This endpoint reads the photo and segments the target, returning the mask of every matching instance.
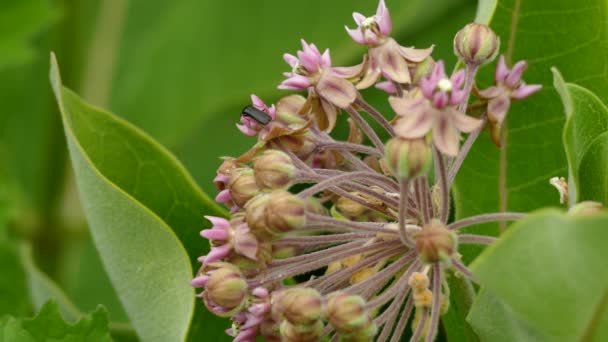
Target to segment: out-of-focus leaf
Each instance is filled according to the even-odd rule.
[[[49,341],[59,342],[96,341],[112,341],[108,331],[108,317],[106,311],[101,307],[91,314],[82,318],[76,323],[72,325],[64,321],[60,313],[57,303],[50,301],[43,306],[38,314],[32,318],[16,318],[9,316],[0,319],[0,341],[5,342],[13,341],[24,342]]]
[[[28,299],[28,293],[25,278],[25,272],[21,263],[18,252],[16,247],[7,240],[3,241],[0,237],[0,268],[2,275],[0,278],[0,316],[7,314],[9,315],[20,316],[29,313],[30,309],[30,302]],[[0,235],[4,233],[2,225],[2,219],[0,216]]]
[[[600,341],[608,339],[608,274],[605,263],[608,258],[606,243],[608,239],[608,213],[574,217],[552,210],[546,210],[534,214],[512,225],[511,229],[498,241],[479,256],[471,267],[474,273],[491,293],[511,308],[512,313],[524,321],[531,328],[548,337],[550,341]],[[486,310],[483,317],[494,316],[493,307],[482,309],[477,306],[485,303],[477,303],[474,310]],[[472,320],[475,327],[491,322]],[[523,340],[514,335],[506,340]],[[508,334],[509,330],[499,326],[501,330]],[[505,308],[498,305],[499,312]],[[483,316],[477,315],[476,320]]]
[[[482,288],[474,302],[467,320],[472,324],[474,329],[481,341],[501,342],[524,341],[534,341],[538,342],[545,341],[551,341],[548,337],[530,327],[525,321],[515,315],[511,307],[500,300],[485,288]]]
[[[79,239],[66,244],[64,248],[61,264],[61,275],[58,279],[58,283],[66,294],[81,311],[85,312],[93,310],[98,304],[102,303],[108,312],[112,323],[127,323],[128,319],[99,257],[92,240],[88,235]]]
[[[185,340],[194,308],[194,292],[189,283],[195,263],[194,257],[206,249],[197,232],[202,226],[200,216],[205,213],[221,215],[222,211],[199,190],[175,158],[141,131],[108,113],[87,105],[68,89],[62,86],[57,65],[54,61],[51,72],[52,84],[61,110],[77,182],[93,238],[107,272],[135,329],[142,340]],[[205,321],[209,329],[206,333],[209,338],[222,334],[220,325],[214,323],[209,313]]]
[[[455,181],[454,201],[459,218],[490,212],[505,211],[527,211],[549,205],[557,205],[559,198],[555,190],[547,181],[553,176],[567,176],[567,165],[562,143],[562,128],[565,121],[561,101],[552,87],[551,66],[557,66],[566,79],[587,88],[601,98],[608,98],[608,79],[605,72],[608,68],[608,45],[606,39],[608,35],[608,3],[604,0],[558,0],[549,2],[542,0],[500,0],[496,8],[491,25],[501,38],[501,52],[513,63],[522,59],[529,61],[529,69],[523,76],[528,84],[543,84],[543,90],[529,98],[512,104],[507,120],[506,144],[501,151],[495,147],[485,133],[481,135],[466,159]],[[483,234],[498,233],[498,224],[488,224],[467,230]],[[493,72],[493,64],[482,69],[481,78],[482,87],[490,83]],[[463,254],[468,260],[480,250],[468,247]]]
[[[51,24],[51,23],[59,14],[51,8],[51,4],[47,1],[29,0],[3,0],[0,4],[0,52],[0,70],[4,67],[17,64],[24,64],[30,62],[35,55],[35,51],[31,43],[35,35]]]
[[[608,109],[605,105],[595,94],[584,88],[570,83],[565,83],[559,72],[554,68],[554,84],[563,101],[567,119],[563,133],[563,141],[573,182],[575,189],[569,189],[570,196],[577,198],[571,198],[571,203],[575,203],[580,201],[591,200],[608,203]]]

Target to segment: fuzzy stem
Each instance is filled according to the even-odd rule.
[[[400,191],[399,212],[398,223],[399,231],[399,235],[401,240],[403,244],[407,246],[412,247],[414,244],[406,229],[407,223],[406,224],[407,217],[409,186],[409,179],[400,179]]]
[[[401,340],[403,333],[408,322],[413,309],[413,298],[414,297],[410,296],[407,301],[401,315],[401,319],[398,323],[395,329],[392,337],[390,342],[397,342]]]
[[[338,186],[343,183],[357,180],[366,178],[370,176],[370,172],[360,171],[355,172],[349,172],[330,177],[318,183],[313,186],[302,191],[297,195],[304,199],[308,197],[312,196],[318,192],[325,190],[329,188]]]
[[[439,320],[440,309],[441,287],[441,266],[438,262],[433,264],[432,289],[431,287],[432,295],[431,322],[430,320],[429,329],[426,336],[425,342],[433,342],[438,328]]]
[[[356,249],[362,245],[364,245],[367,241],[363,239],[360,239],[353,241],[336,246],[310,253],[296,256],[288,257],[289,258],[275,260],[269,263],[269,267],[272,269],[281,266],[289,265],[303,261],[308,262],[313,261],[345,251]]]
[[[466,94],[465,98],[462,103],[460,103],[458,107],[458,111],[462,113],[466,113],[471,92],[474,82],[475,75],[477,70],[477,65],[473,64],[467,64],[465,68],[465,83],[464,90]]]
[[[378,336],[377,341],[386,341],[390,335],[391,332],[399,315],[399,310],[403,305],[405,299],[410,292],[409,288],[401,292],[395,297],[390,305],[375,321],[378,327],[384,325],[381,335]],[[402,321],[404,318],[402,316]]]
[[[360,96],[355,100],[355,104],[359,106],[366,112],[384,128],[385,128],[390,135],[393,136],[395,135],[394,129],[388,120],[377,110],[368,103]]]
[[[341,242],[350,241],[357,239],[373,238],[377,235],[374,233],[345,233],[341,234],[332,234],[326,235],[308,236],[304,235],[300,236],[291,236],[283,237],[274,244],[295,244],[299,245],[308,244],[337,243]]]
[[[362,153],[379,157],[383,157],[384,154],[377,149],[364,145],[345,142],[339,142],[329,141],[327,142],[322,142],[317,145],[316,151],[330,150],[351,152],[355,152]]]
[[[474,282],[478,284],[480,284],[480,283],[473,273],[465,266],[462,262],[455,258],[452,258],[451,261],[453,266],[460,272],[469,279]]]
[[[415,260],[408,268],[406,272],[400,277],[398,281],[382,294],[372,300],[369,301],[367,306],[370,310],[384,304],[392,298],[399,292],[403,291],[404,292],[409,289],[408,281],[412,274],[417,271],[420,265],[419,260]]]
[[[448,178],[448,188],[451,187],[456,175],[474,143],[480,134],[480,133],[485,127],[487,120],[487,118],[484,114],[481,118],[482,121],[479,127],[469,135],[467,139],[461,148],[459,153],[455,160],[452,164],[449,171]]]
[[[377,173],[376,171],[372,172],[368,172],[368,177],[358,180],[364,184],[377,185],[383,188],[388,191],[391,190],[398,191],[398,182],[397,182],[390,178]],[[313,169],[313,171],[319,174],[324,175],[328,175],[333,176],[346,173],[348,173],[344,171],[327,169]]]
[[[452,223],[448,225],[448,229],[457,230],[465,227],[479,224],[484,223],[502,221],[513,221],[521,219],[527,215],[523,213],[503,212],[505,213],[497,213],[483,214],[465,218]]]
[[[382,281],[391,277],[397,272],[410,262],[416,258],[416,251],[412,250],[403,255],[401,258],[391,264],[372,276],[361,282],[353,285],[342,290],[352,294],[356,293],[364,289],[371,283]]]
[[[425,324],[426,326],[426,321],[428,318],[428,308],[423,308],[422,311],[422,316],[410,340],[410,342],[419,342],[424,330]]]
[[[458,238],[459,243],[466,244],[480,244],[489,245],[493,243],[497,240],[497,238],[489,236],[485,236],[472,234],[460,234],[459,233]]]
[[[440,187],[441,191],[441,203],[440,218],[443,223],[446,223],[449,215],[449,190],[447,180],[447,172],[443,156],[435,147],[433,149],[435,156],[435,161],[437,162],[439,174],[437,175],[439,178],[438,183]]]
[[[367,123],[355,109],[352,106],[345,109],[350,115],[355,122],[368,137],[375,147],[382,153],[384,153],[384,146],[382,142],[371,126]]]

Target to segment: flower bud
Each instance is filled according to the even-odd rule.
[[[269,193],[262,193],[249,201],[245,207],[246,214],[245,219],[247,224],[250,228],[256,235],[261,236],[265,235],[266,227],[267,229],[266,218],[266,214],[265,212],[267,203],[270,199]]]
[[[266,208],[265,212],[266,216],[266,228],[272,235],[279,235],[301,227],[305,224],[306,202],[302,199],[286,191],[277,190],[269,194],[270,198],[266,204]]]
[[[446,259],[453,255],[457,247],[457,239],[454,233],[449,230],[446,226],[436,219],[423,226],[421,230],[415,235],[416,247],[419,258],[424,262],[432,263],[441,261]]]
[[[385,153],[387,165],[395,177],[412,179],[422,175],[426,174],[432,162],[432,156],[430,147],[425,138],[415,139],[392,138],[385,146]]]
[[[278,314],[287,320],[292,324],[297,325],[311,325],[321,318],[322,310],[322,301],[321,296],[318,291],[312,288],[306,288],[298,287],[285,290],[278,296],[275,309]]]
[[[342,214],[347,217],[354,218],[358,217],[367,211],[367,207],[364,206],[357,202],[345,197],[339,197],[336,203],[336,207],[340,212]],[[358,193],[351,193],[357,197]]]
[[[464,63],[477,66],[491,62],[496,56],[499,50],[500,41],[496,34],[487,25],[476,23],[469,23],[457,33],[454,39],[454,52]]]
[[[366,342],[373,341],[378,331],[377,325],[370,319],[364,328],[349,334],[343,334],[343,341],[356,342]]]
[[[282,338],[282,341],[289,342],[318,342],[323,334],[324,326],[321,320],[318,320],[311,324],[303,326],[295,325],[284,319],[280,326],[280,334]]]
[[[217,312],[217,307],[221,308],[225,311],[231,311],[237,309],[244,304],[248,291],[248,286],[241,273],[236,267],[226,264],[226,266],[212,271],[205,287],[205,294],[206,304],[212,312]]]
[[[347,334],[359,331],[365,328],[371,319],[370,318],[366,308],[366,302],[362,297],[339,292],[329,296],[326,307],[326,316],[330,323],[338,332]]]
[[[235,204],[240,207],[244,207],[246,203],[261,191],[256,183],[254,175],[252,169],[234,169],[227,187],[231,190],[230,191],[231,197]]]
[[[289,187],[296,174],[296,170],[289,156],[283,152],[276,150],[265,150],[262,155],[255,159],[253,167],[255,179],[257,184],[260,188],[271,189],[279,189]]]
[[[292,152],[301,159],[304,160],[308,159],[314,151],[317,145],[315,137],[310,131],[306,130],[301,133],[296,133],[288,135],[284,135],[277,138],[278,141],[287,149]]]

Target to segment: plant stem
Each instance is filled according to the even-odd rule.
[[[470,134],[465,142],[462,147],[458,155],[455,160],[451,165],[448,176],[448,188],[450,188],[454,180],[457,173],[462,165],[464,160],[470,151],[471,147],[477,139],[483,129],[484,129],[487,122],[487,118],[484,113],[481,118],[482,121],[478,129],[477,129]]]
[[[384,154],[374,148],[368,146],[357,144],[350,143],[346,142],[339,142],[329,141],[327,142],[322,142],[317,145],[316,150],[319,152],[325,150],[330,150],[351,152],[355,152],[362,153],[378,157],[383,157]]]
[[[489,245],[493,243],[497,240],[497,238],[489,236],[478,235],[472,234],[459,234],[458,237],[458,242],[462,244],[480,244]]]
[[[401,240],[403,244],[409,247],[414,246],[414,243],[410,237],[406,229],[407,224],[406,224],[408,204],[409,184],[409,179],[400,179],[400,190],[399,213],[398,221],[399,231],[399,235]]]
[[[426,335],[425,342],[433,342],[438,328],[439,320],[440,307],[441,289],[441,265],[438,263],[434,263],[432,267],[433,271],[432,282],[432,286],[431,290],[433,295],[432,296],[431,320],[430,322],[428,331]]]
[[[447,223],[447,219],[449,215],[449,191],[447,179],[447,168],[446,170],[444,159],[441,153],[434,147],[433,148],[435,157],[435,161],[437,162],[439,174],[436,176],[440,177],[438,181],[441,192],[441,203],[440,218],[443,223]]]
[[[367,123],[355,109],[351,106],[346,109],[346,110],[350,115],[355,122],[368,137],[376,148],[381,152],[379,153],[384,153],[384,146],[382,142],[371,126]]]
[[[388,133],[392,136],[396,135],[392,126],[388,120],[377,110],[368,103],[360,96],[359,97],[355,100],[355,104],[359,106],[366,112],[384,128],[385,128]]]
[[[497,213],[483,214],[465,218],[452,223],[448,225],[448,229],[455,230],[461,229],[461,228],[473,225],[490,222],[505,221],[511,221],[518,220],[525,217],[527,215],[524,213],[503,212],[505,213]]]

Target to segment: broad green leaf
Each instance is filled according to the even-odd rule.
[[[101,307],[89,315],[84,317],[74,324],[70,324],[64,321],[60,313],[57,303],[50,301],[43,306],[38,314],[32,318],[16,318],[8,316],[0,319],[0,342],[28,342],[47,341],[62,342],[111,341],[108,330],[108,319],[106,311]]]
[[[31,46],[36,34],[37,34],[52,23],[57,16],[57,12],[51,8],[50,2],[34,0],[3,0],[0,4],[0,52],[0,69],[7,66],[17,64],[24,64],[30,62],[35,54],[35,49]]]
[[[89,106],[61,84],[58,68],[53,58],[51,73],[52,84],[61,111],[78,187],[94,241],[108,274],[137,333],[145,341],[185,340],[194,308],[194,292],[189,283],[193,273],[194,256],[204,252],[204,243],[197,233],[202,225],[201,215],[222,213],[195,185],[180,164],[166,151],[138,129],[104,111]],[[219,332],[221,327],[209,319],[206,323],[209,327],[208,337]]]
[[[471,268],[482,284],[501,301],[510,307],[513,314],[520,318],[532,329],[548,337],[549,341],[602,341],[608,338],[608,276],[605,263],[608,258],[608,250],[604,244],[608,239],[608,213],[575,217],[566,215],[554,210],[546,210],[531,215],[525,219],[514,224],[508,232],[497,242],[486,250],[474,263]],[[475,310],[485,310],[483,316],[494,316],[493,308],[480,309],[477,304]],[[472,324],[477,327],[490,322],[478,321]],[[498,314],[505,308],[497,305]],[[513,335],[511,341],[522,340]],[[508,333],[507,329],[498,327]]]
[[[461,218],[483,213],[502,211],[527,211],[549,205],[559,205],[559,198],[555,190],[548,182],[551,177],[568,175],[567,165],[562,143],[562,128],[565,121],[561,100],[552,87],[551,67],[556,66],[567,80],[587,88],[601,98],[608,98],[608,78],[604,75],[608,67],[608,44],[604,43],[608,32],[608,3],[604,0],[557,0],[548,2],[544,0],[499,0],[490,25],[501,38],[501,51],[512,64],[523,59],[529,61],[529,67],[523,77],[528,84],[543,84],[543,90],[527,99],[513,103],[507,118],[506,146],[501,150],[496,148],[485,133],[480,136],[464,163],[455,181],[454,196],[457,217]],[[481,70],[481,88],[491,82],[494,64]],[[468,231],[498,234],[498,224],[488,224]],[[470,249],[464,253],[466,259],[470,259],[478,250]]]
[[[563,134],[563,140],[571,176],[576,189],[569,189],[570,195],[575,195],[577,198],[571,198],[571,203],[590,200],[608,203],[608,182],[607,178],[608,162],[608,109],[602,101],[594,94],[588,90],[575,84],[565,83],[558,71],[553,69],[555,86],[562,99],[567,118]]]
[[[21,316],[30,312],[30,302],[28,298],[28,293],[25,278],[25,272],[19,258],[18,250],[15,246],[7,240],[3,241],[0,238],[0,268],[2,275],[0,278],[0,316],[7,315]],[[0,216],[0,235],[3,229]]]
[[[475,290],[469,280],[465,278],[452,276],[448,278],[448,283],[450,290],[450,304],[448,312],[444,315],[441,318],[448,341],[469,341],[467,342],[479,341],[479,338],[466,320],[467,315],[468,315],[475,296]]]
[[[500,300],[485,288],[482,288],[474,302],[467,320],[470,322],[481,341],[503,342],[522,341],[534,341],[538,342],[545,341],[551,341],[548,337],[533,329],[523,320],[514,314],[512,308]]]

